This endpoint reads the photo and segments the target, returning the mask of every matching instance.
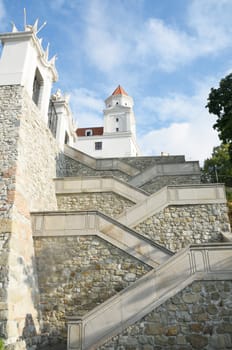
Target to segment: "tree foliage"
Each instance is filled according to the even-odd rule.
[[[212,157],[205,160],[203,168],[203,181],[206,182],[219,182],[224,183],[228,186],[232,187],[232,164],[230,160],[229,151],[229,145],[227,144],[221,144],[221,145],[213,148],[213,150]]]
[[[0,338],[0,350],[4,350],[5,348],[3,339]]]
[[[228,74],[225,78],[221,79],[218,89],[212,88],[208,97],[206,108],[208,108],[209,113],[216,115],[217,117],[216,123],[212,127],[218,131],[219,138],[223,141],[221,142],[228,144],[228,149],[230,157],[230,161],[232,162],[232,74]]]

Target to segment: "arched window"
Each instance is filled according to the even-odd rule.
[[[66,130],[65,135],[65,144],[68,144],[69,142],[69,136]]]
[[[33,85],[33,91],[32,98],[34,102],[38,107],[40,99],[41,98],[41,94],[43,83],[43,79],[41,74],[38,68],[36,68],[36,70]]]

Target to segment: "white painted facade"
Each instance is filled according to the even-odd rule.
[[[3,48],[0,63],[0,86],[7,85],[19,85],[24,86],[29,95],[34,101],[40,110],[45,122],[47,122],[49,101],[51,92],[52,84],[54,82],[59,78],[55,66],[55,57],[48,61],[48,48],[45,52],[41,45],[41,41],[37,36],[37,21],[34,26],[26,25],[23,32],[19,32],[14,25],[11,33],[0,34],[0,38]]]
[[[69,105],[69,98],[61,95],[60,91],[51,96],[52,83],[58,80],[58,75],[55,66],[55,57],[49,60],[48,57],[49,54],[48,49],[44,50],[41,44],[42,40],[37,37],[37,29],[38,21],[33,25],[25,25],[24,30],[20,33],[14,25],[11,33],[0,34],[0,40],[2,44],[2,52],[0,62],[0,86],[7,85],[20,85],[24,87],[27,92],[39,109],[42,117],[51,130],[61,149],[63,149],[66,142],[72,147],[77,139],[73,120]]]
[[[122,157],[126,157],[135,156],[139,155],[139,150],[136,146],[136,142],[133,138],[132,134],[126,132],[122,133],[112,134],[95,136],[79,137],[75,144],[75,148],[96,158],[105,158]],[[101,144],[101,149],[95,149],[98,147],[99,141]]]
[[[95,130],[90,128],[86,129],[90,135],[78,136],[75,146],[77,149],[96,158],[126,157],[127,157],[140,155],[140,151],[136,141],[136,124],[133,109],[133,99],[119,86],[113,93],[112,95],[105,100],[106,107],[103,112],[104,114],[104,131],[102,135],[91,135],[91,130]]]
[[[67,144],[73,148],[77,138],[75,130],[75,126],[69,104],[69,96],[61,94],[60,90],[57,90],[57,92],[51,96],[49,108],[49,127],[53,133],[61,149],[63,150],[65,144]],[[52,123],[54,123],[54,128],[52,124]]]

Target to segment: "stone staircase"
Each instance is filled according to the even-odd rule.
[[[156,192],[151,195],[125,182],[112,177],[75,177],[71,178],[57,179],[55,181],[57,195],[97,192],[114,192],[136,203],[130,208],[126,209],[124,213],[117,217],[117,221],[131,228],[147,218],[158,212],[168,206],[173,205],[195,205],[221,203],[226,203],[226,199],[224,185],[220,184],[204,184],[167,186]]]
[[[33,237],[50,237],[69,236],[96,235],[101,238],[117,247],[153,268],[166,261],[166,260],[174,254],[164,247],[160,246],[128,227],[98,211],[79,212],[70,212],[54,211],[56,212],[32,213],[32,217]]]
[[[131,286],[124,290],[94,309],[83,317],[70,317],[68,323],[68,350],[92,350],[97,349],[103,344],[137,321],[183,289],[194,281],[199,280],[231,280],[232,276],[232,243],[228,244],[215,244],[193,245],[181,251],[159,267],[146,274]]]
[[[92,169],[94,176],[87,175],[71,177],[58,178],[54,180],[57,198],[64,196],[78,196],[88,194],[96,194],[113,193],[133,203],[129,208],[125,208],[116,218],[92,208],[85,210],[68,210],[61,206],[59,211],[32,213],[33,238],[81,237],[96,236],[118,248],[132,257],[149,266],[152,270],[125,289],[91,310],[81,317],[73,316],[68,318],[68,350],[84,350],[97,349],[127,328],[155,309],[194,281],[221,280],[232,280],[232,243],[208,244],[193,245],[183,249],[174,255],[170,250],[139,233],[134,229],[138,224],[169,207],[202,206],[219,205],[225,205],[226,201],[224,186],[220,184],[202,184],[168,185],[151,194],[138,188],[161,176],[172,176],[199,175],[199,165],[195,162],[185,162],[181,159],[168,163],[155,163],[142,170],[123,159],[95,159],[65,145],[65,155],[71,159]],[[114,176],[109,176],[109,171],[119,171],[125,175],[127,180],[123,180]]]

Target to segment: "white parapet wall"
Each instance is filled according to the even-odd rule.
[[[155,267],[167,260],[174,254],[169,250],[156,244],[138,233],[124,226],[115,220],[97,211],[90,211],[86,212],[56,212],[36,213],[32,213],[33,237],[75,236],[96,235],[108,242],[121,249],[125,252],[150,266]]]

